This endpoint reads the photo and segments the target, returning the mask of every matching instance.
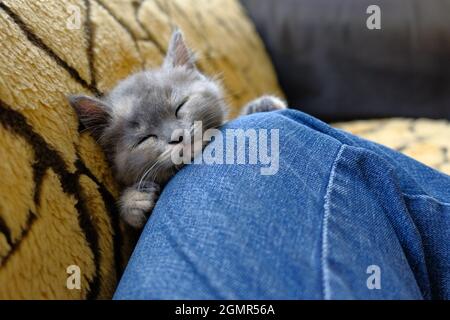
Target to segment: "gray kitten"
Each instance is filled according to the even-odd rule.
[[[185,44],[182,33],[178,30],[173,33],[163,65],[159,68],[137,73],[120,82],[108,95],[101,99],[80,95],[70,96],[69,101],[76,111],[80,120],[102,146],[109,160],[113,166],[116,177],[123,189],[119,202],[121,217],[132,226],[138,228],[143,226],[157,199],[160,189],[179,169],[171,160],[170,155],[176,145],[186,143],[194,143],[195,132],[194,121],[202,121],[202,133],[208,129],[220,127],[224,122],[227,109],[220,86],[213,80],[200,73],[196,68],[194,56]],[[280,99],[270,96],[265,96],[251,102],[243,108],[242,114],[286,108],[285,104]],[[191,138],[187,139],[182,135],[173,137],[173,133],[177,128],[191,133]],[[201,150],[194,150],[191,155],[193,159]]]

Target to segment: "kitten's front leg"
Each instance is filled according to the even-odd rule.
[[[142,228],[151,212],[157,200],[160,188],[159,185],[154,182],[143,182],[140,189],[138,189],[139,185],[137,184],[124,190],[120,198],[119,204],[121,217],[130,225],[136,228]]]
[[[248,115],[254,113],[261,112],[265,112],[277,110],[286,109],[287,108],[286,103],[279,98],[274,96],[269,95],[265,95],[261,97],[251,101],[246,105],[242,108],[241,115]]]

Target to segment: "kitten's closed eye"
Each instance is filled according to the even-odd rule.
[[[186,98],[180,103],[176,109],[175,114],[176,117],[178,117],[178,113],[181,108],[185,105],[189,98],[188,97]]]
[[[136,147],[140,145],[147,140],[151,138],[157,139],[157,136],[153,134],[149,134],[149,135],[144,136],[138,140],[138,142],[133,146]]]

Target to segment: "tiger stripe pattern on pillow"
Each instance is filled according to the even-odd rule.
[[[182,29],[190,46],[196,51],[201,72],[220,78],[231,109],[231,118],[239,112],[239,106],[266,92],[281,95],[273,69],[261,41],[237,0],[44,0],[0,0],[0,168],[0,299],[98,299],[111,297],[131,251],[136,235],[119,221],[115,201],[119,191],[103,154],[94,140],[79,124],[75,113],[68,104],[65,96],[71,92],[102,96],[121,79],[134,72],[159,65],[165,55],[170,34],[176,25]],[[78,267],[81,275],[80,289],[69,289],[66,282],[71,279],[71,266]]]

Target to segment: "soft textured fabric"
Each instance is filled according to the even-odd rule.
[[[389,147],[413,158],[450,176],[450,122],[445,120],[391,118],[385,119],[361,120],[337,123],[333,123],[333,126],[347,131],[353,134]]]
[[[239,118],[222,128],[280,129],[280,166],[277,175],[261,176],[259,165],[189,165],[179,172],[164,190],[132,256],[115,294],[115,299],[275,299],[450,299],[450,177],[397,152],[331,127],[301,112],[287,110]],[[366,286],[374,265],[380,272],[380,289],[370,289]]]
[[[51,299],[110,298],[131,248],[130,231],[122,232],[115,204],[118,191],[102,152],[90,135],[79,128],[76,115],[64,97],[69,93],[101,94],[107,91],[121,79],[138,70],[159,65],[165,53],[172,28],[178,25],[183,31],[188,43],[198,54],[199,68],[210,76],[218,76],[222,81],[226,96],[232,107],[231,116],[235,115],[241,105],[265,92],[281,95],[272,67],[261,42],[238,2],[234,0],[176,0],[170,1],[148,0],[141,1],[127,0],[5,0],[0,2],[0,277],[0,299],[16,298]],[[66,286],[66,267],[77,264],[81,271],[81,290],[69,290]]]
[[[378,117],[405,117],[450,118],[450,0],[339,0],[241,0],[253,19],[270,53],[282,86],[291,105],[300,106],[303,111],[328,121],[339,121]],[[369,16],[366,12],[370,5],[378,5],[381,13],[381,29],[369,30],[366,25]]]

